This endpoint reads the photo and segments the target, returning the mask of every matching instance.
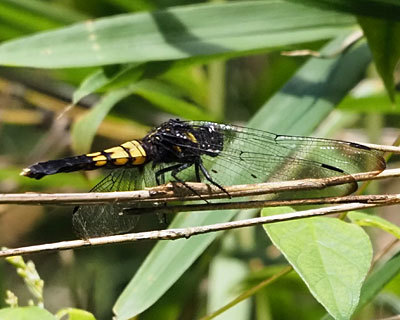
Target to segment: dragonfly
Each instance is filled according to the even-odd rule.
[[[93,188],[90,192],[129,191],[172,181],[178,182],[190,189],[186,182],[202,182],[212,184],[226,193],[225,186],[273,181],[285,181],[298,179],[334,177],[372,171],[378,173],[384,170],[386,165],[382,152],[361,144],[347,141],[299,136],[282,135],[260,130],[228,124],[223,124],[205,121],[182,121],[178,119],[171,119],[155,128],[140,140],[131,140],[120,145],[97,152],[36,163],[22,170],[21,175],[31,178],[40,179],[49,175],[85,170],[110,169],[108,175]],[[123,204],[107,204],[83,205],[75,208],[72,219],[74,228],[79,237],[86,238],[111,235],[131,231],[137,224],[138,216],[128,214]],[[335,195],[348,195],[358,188],[355,180],[343,185],[331,187]]]

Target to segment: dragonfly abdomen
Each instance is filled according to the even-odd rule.
[[[146,152],[140,141],[132,140],[119,146],[110,148],[99,152],[90,153],[88,154],[44,162],[40,162],[22,170],[21,175],[36,179],[40,179],[45,176],[65,172],[70,172],[82,170],[92,170],[100,168],[115,168],[123,166],[129,166],[129,167],[141,165],[145,163],[149,160],[146,155]]]

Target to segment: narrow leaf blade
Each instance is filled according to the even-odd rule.
[[[387,92],[392,102],[395,102],[395,92],[394,71],[396,66],[400,59],[400,22],[389,21],[366,17],[359,17],[358,20],[368,41],[377,69],[384,83]]]
[[[134,85],[128,87],[110,92],[103,97],[87,114],[80,119],[73,125],[72,132],[72,142],[73,148],[76,152],[80,154],[88,152],[97,130],[100,124],[105,117],[114,106],[114,105],[134,92],[135,88]]]
[[[40,33],[30,36],[6,42],[0,45],[0,64],[12,66],[22,66],[51,68],[93,66],[121,63],[172,60],[196,57],[229,57],[235,54],[247,54],[251,51],[261,51],[286,45],[332,38],[339,32],[354,26],[354,18],[343,14],[316,9],[282,1],[242,1],[217,4],[203,4],[178,7],[156,12],[145,12],[115,16],[88,21],[52,31]]]
[[[357,211],[352,211],[354,212],[349,212],[347,216],[354,223],[356,223],[361,226],[366,226],[379,228],[387,232],[392,234],[398,238],[400,239],[400,228],[396,225],[381,217]]]

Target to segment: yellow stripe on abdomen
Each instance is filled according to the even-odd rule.
[[[146,162],[146,153],[140,142],[136,140],[133,140],[120,145],[124,148],[130,153],[131,157],[131,164],[134,165],[140,165]]]
[[[136,140],[132,140],[123,144],[119,146],[110,148],[105,150],[101,152],[96,152],[85,155],[91,158],[94,163],[95,167],[100,167],[108,165],[115,166],[122,166],[128,164],[129,161],[131,165],[140,165],[146,162],[146,153],[140,142]]]
[[[114,165],[119,166],[125,165],[128,162],[129,158],[129,154],[125,149],[120,146],[116,147],[115,147],[104,150],[105,154],[106,152],[112,160]]]

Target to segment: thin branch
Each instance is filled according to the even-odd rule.
[[[356,195],[305,199],[281,200],[251,200],[247,201],[225,202],[211,203],[189,204],[165,206],[149,207],[134,207],[127,209],[126,213],[133,215],[152,214],[156,213],[161,214],[173,214],[181,212],[201,211],[212,210],[248,209],[268,207],[291,206],[317,205],[336,204],[351,203],[355,202],[373,204],[384,203],[388,204],[393,201],[397,202],[397,194],[383,194],[381,195]]]
[[[57,193],[53,194],[39,193],[0,194],[0,204],[39,205],[74,205],[114,203],[129,203],[162,202],[199,200],[199,194],[205,199],[227,198],[227,195],[218,188],[209,184],[187,182],[191,189],[196,191],[197,195],[195,195],[187,188],[183,187],[178,183],[169,183],[165,185],[144,190],[116,192],[90,193]],[[240,197],[260,195],[290,191],[309,190],[320,190],[332,186],[360,181],[373,180],[397,177],[400,177],[400,169],[389,169],[379,173],[377,171],[317,179],[307,179],[277,182],[272,182],[253,184],[226,186],[225,189],[232,197]]]
[[[11,249],[7,249],[0,251],[0,256],[4,257],[11,256],[70,249],[74,249],[83,247],[103,245],[107,244],[126,243],[147,240],[173,240],[183,238],[190,238],[191,236],[231,229],[247,227],[262,224],[269,224],[303,218],[321,216],[342,212],[371,208],[382,206],[400,204],[400,194],[393,195],[393,199],[389,202],[369,203],[356,203],[342,204],[334,206],[296,212],[264,217],[255,218],[216,224],[203,226],[192,227],[161,230],[110,236],[94,238],[83,240],[78,240],[66,241]]]
[[[374,149],[380,151],[391,153],[400,154],[400,147],[395,145],[390,146],[388,145],[382,145],[366,143],[361,143],[362,145],[370,147],[372,149]]]

